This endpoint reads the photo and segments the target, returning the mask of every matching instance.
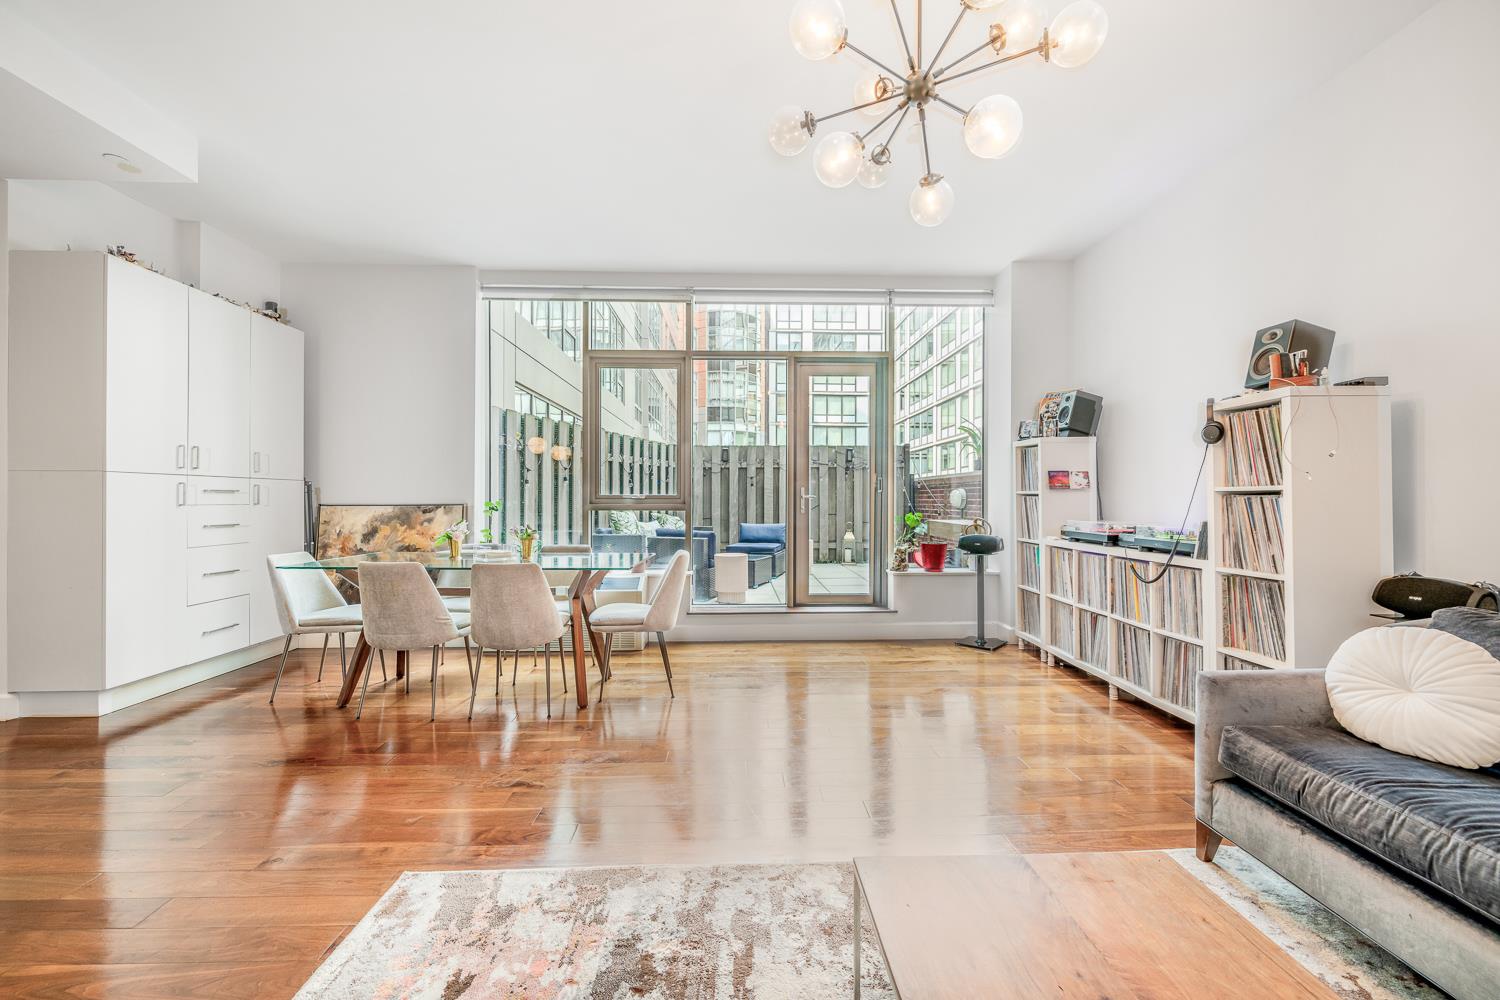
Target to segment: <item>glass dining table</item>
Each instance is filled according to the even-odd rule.
[[[529,560],[547,571],[574,573],[568,592],[570,606],[576,698],[579,709],[588,707],[588,694],[584,634],[587,629],[590,642],[597,651],[604,638],[587,627],[594,592],[610,572],[643,569],[653,558],[651,554],[623,551],[542,551]],[[359,564],[373,562],[416,562],[437,573],[468,573],[477,564],[515,562],[515,553],[502,550],[464,550],[457,558],[443,551],[387,551],[347,554],[313,561],[291,562],[276,567],[282,571],[331,571],[345,577],[357,587]],[[363,671],[371,668],[371,649],[361,632],[337,701],[338,708],[346,707],[354,695]],[[441,592],[449,594],[467,593],[468,587],[453,584],[451,577],[438,587]],[[398,679],[405,668],[405,654],[398,655]]]

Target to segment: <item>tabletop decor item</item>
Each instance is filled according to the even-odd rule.
[[[511,529],[511,533],[517,540],[522,561],[531,561],[534,543],[538,533],[535,527],[524,524]]]
[[[448,545],[450,557],[457,560],[461,554],[462,543],[468,537],[468,526],[466,521],[461,521],[447,529],[436,537],[435,543],[439,545],[444,543]]]
[[[897,540],[893,550],[890,569],[894,572],[901,572],[907,570],[912,554],[922,537],[926,535],[928,530],[924,515],[916,512],[908,512],[904,516],[905,529]]]

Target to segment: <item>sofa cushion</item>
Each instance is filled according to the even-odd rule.
[[[742,541],[726,546],[724,551],[734,553],[741,553],[749,555],[771,555],[785,548],[784,544],[775,542],[746,542]]]
[[[1224,730],[1219,762],[1233,774],[1358,846],[1449,895],[1495,921],[1500,921],[1500,778],[1485,772],[1467,771],[1387,751],[1334,728],[1277,726],[1231,726]]]
[[[1346,640],[1331,657],[1325,676],[1331,707],[1340,725],[1355,736],[1399,753],[1417,756],[1443,764],[1469,768],[1487,767],[1500,761],[1500,661],[1480,646],[1439,629],[1403,628],[1365,629]]]
[[[784,547],[786,543],[786,525],[779,523],[739,523],[739,543],[775,543],[780,547]]]
[[[1441,609],[1433,614],[1430,628],[1450,634],[1480,646],[1488,651],[1492,657],[1500,658],[1500,612],[1465,607]]]

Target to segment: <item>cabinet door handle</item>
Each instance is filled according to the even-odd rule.
[[[253,466],[253,471],[258,473],[260,470],[260,454],[257,450],[252,452]]]
[[[219,523],[205,524],[201,527],[205,529],[224,529],[240,527],[242,523],[236,522],[231,523]]]
[[[187,496],[187,484],[184,482],[179,482],[176,484],[177,506],[181,507],[186,504]]]
[[[252,485],[252,504],[256,505],[260,505],[260,496],[261,488],[259,484]]]
[[[186,461],[186,447],[183,443],[176,446],[175,453],[176,453],[175,466],[178,469],[184,469]]]
[[[239,627],[240,623],[232,623],[222,626],[204,631],[200,634],[206,636],[232,629]]]
[[[229,569],[216,571],[208,571],[201,574],[204,578],[211,577],[215,577],[235,574],[241,572],[240,568]]]
[[[198,469],[200,462],[200,447],[195,445],[190,448],[191,464],[191,469]]]
[[[236,489],[204,489],[199,492],[206,494],[214,494],[218,495],[223,494],[232,495],[242,493],[244,490]]]

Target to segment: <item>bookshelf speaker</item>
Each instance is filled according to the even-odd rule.
[[[1317,371],[1327,368],[1335,335],[1334,331],[1299,320],[1292,320],[1257,331],[1253,345],[1245,382],[1245,388],[1262,389],[1269,387],[1272,376],[1272,357],[1277,354],[1290,354],[1297,351],[1307,351],[1310,370]]]
[[[1057,418],[1058,436],[1067,437],[1094,436],[1097,430],[1102,408],[1102,397],[1079,390],[1071,390],[1060,394]]]

